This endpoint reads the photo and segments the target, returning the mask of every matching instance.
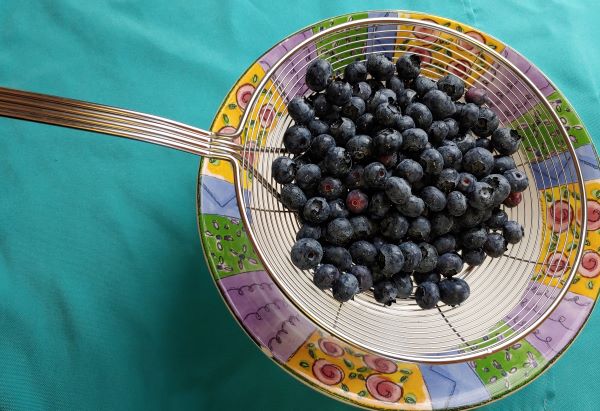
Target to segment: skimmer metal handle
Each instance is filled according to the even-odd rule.
[[[231,136],[225,136],[160,117],[104,105],[42,94],[0,87],[0,116],[8,117],[107,134],[148,142],[207,157],[230,159],[237,157],[241,149]]]

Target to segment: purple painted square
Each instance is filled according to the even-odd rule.
[[[520,54],[511,48],[507,47],[500,53],[521,70],[535,85],[543,94],[546,98],[555,91],[549,81],[543,73],[528,61]]]
[[[291,61],[286,62],[276,70],[271,78],[283,96],[286,103],[292,98],[297,95],[304,95],[308,90],[304,82],[304,77],[307,63],[316,57],[314,44],[310,44],[294,54]],[[260,58],[259,63],[263,68],[267,72],[288,52],[303,41],[313,36],[310,29],[294,35],[277,45]]]
[[[467,363],[458,363],[438,366],[428,365],[420,365],[421,372],[427,387],[431,400],[433,409],[446,409],[479,403],[490,399],[490,395],[479,378],[473,370]]]
[[[535,179],[537,189],[544,189],[569,183],[573,183],[577,181],[577,176],[571,156],[569,152],[564,152],[538,163],[531,164],[531,168]],[[576,155],[580,165],[584,181],[600,179],[600,172],[594,148],[590,143],[575,149]]]
[[[368,28],[367,53],[384,53],[387,57],[392,58],[394,51],[394,45],[396,41],[397,25],[389,24],[391,25],[375,25]],[[386,17],[398,17],[398,12],[384,11],[382,12],[369,12],[369,18]]]
[[[553,313],[535,330],[525,338],[547,359],[551,359],[558,355],[575,336],[587,318],[593,306],[593,300],[587,297],[572,292],[568,292]],[[524,313],[531,309],[535,309],[536,305],[545,300],[544,294],[552,291],[545,285],[531,281],[521,305],[510,313],[506,320],[512,326],[523,325],[523,315],[519,313],[522,309]],[[527,320],[531,319],[530,315]]]
[[[237,316],[251,335],[272,352],[274,357],[283,362],[287,361],[314,330],[313,325],[294,307],[288,302],[286,298],[272,281],[267,273],[263,271],[243,273],[225,278],[219,281],[219,285],[223,290],[232,308]]]

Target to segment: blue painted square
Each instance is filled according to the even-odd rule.
[[[236,195],[234,185],[226,181],[210,176],[203,176],[202,180],[200,196],[202,214],[213,214],[240,218],[240,213],[236,199]]]
[[[426,365],[421,365],[420,368],[431,399],[433,409],[445,409],[459,407],[467,405],[473,405],[490,399],[490,395],[479,378],[468,364],[464,363],[438,366]]]
[[[574,165],[571,156],[567,151],[558,155],[553,156],[548,159],[541,162],[532,164],[531,166],[537,189],[545,189],[563,184],[572,183],[577,180]],[[584,181],[600,179],[600,171],[595,151],[592,145],[588,144],[580,147],[575,150],[583,175]]]
[[[395,39],[397,32],[397,25],[378,25],[373,27],[369,27],[368,29],[367,52],[375,52],[379,53],[383,52],[388,58],[393,58]],[[369,12],[369,18],[382,17],[399,17],[397,12],[386,11],[384,12]]]

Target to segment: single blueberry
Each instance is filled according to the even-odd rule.
[[[488,233],[486,229],[480,226],[478,227],[468,229],[462,233],[461,238],[461,244],[464,249],[479,249],[483,246],[487,239]]]
[[[363,166],[359,165],[354,165],[348,173],[344,179],[344,184],[349,190],[362,188],[364,186],[363,175],[364,170]]]
[[[418,285],[427,282],[439,283],[441,280],[441,276],[439,273],[435,272],[422,272],[424,273],[414,272],[413,275],[414,282]]]
[[[326,92],[326,97],[329,103],[339,106],[342,106],[349,102],[352,96],[352,87],[349,83],[339,80],[335,80],[330,83],[327,87]]]
[[[423,104],[427,107],[432,117],[436,120],[443,120],[451,116],[455,113],[456,107],[449,96],[442,91],[436,89],[432,89],[426,93],[422,99]]]
[[[307,189],[315,186],[321,178],[321,170],[316,164],[312,164],[308,163],[310,164],[305,164],[299,167],[296,173],[296,183],[299,187],[303,189]]]
[[[406,241],[399,244],[398,246],[403,254],[404,258],[404,264],[402,270],[403,272],[407,272],[409,273],[415,270],[419,265],[422,259],[422,255],[421,250],[418,245],[410,241]]]
[[[457,136],[460,130],[458,122],[455,119],[451,118],[447,118],[443,120],[446,124],[448,128],[448,138],[453,138]]]
[[[421,241],[428,240],[431,232],[431,224],[429,220],[425,217],[419,216],[411,221],[407,233],[409,238],[416,241]]]
[[[508,156],[499,155],[494,157],[494,165],[492,171],[494,173],[502,174],[506,171],[516,168],[516,164],[512,157]]]
[[[334,298],[339,302],[344,302],[348,301],[354,297],[359,291],[359,286],[358,279],[354,275],[347,273],[341,273],[340,277],[333,283],[332,288],[332,293]]]
[[[473,103],[480,106],[488,102],[488,97],[486,92],[483,88],[471,87],[465,94],[465,101],[468,103]]]
[[[393,76],[387,80],[385,84],[386,88],[390,89],[396,93],[396,95],[397,95],[405,89],[404,84],[404,82],[396,76]]]
[[[437,212],[442,211],[446,207],[447,201],[445,196],[443,192],[436,187],[432,186],[427,186],[421,190],[419,196],[424,202],[428,209],[433,212]]]
[[[433,89],[437,89],[436,81],[424,76],[420,75],[413,80],[411,88],[416,91],[418,96],[422,98],[426,93]]]
[[[426,132],[420,128],[411,128],[402,132],[402,150],[415,153],[420,152],[424,149],[428,141],[428,137]]]
[[[345,145],[348,140],[356,134],[356,126],[353,121],[345,117],[340,117],[331,123],[330,128],[330,132],[333,137],[338,145]]]
[[[374,130],[375,126],[375,121],[373,113],[365,113],[359,117],[356,121],[356,132],[369,134]]]
[[[501,230],[508,221],[508,217],[507,213],[503,210],[498,208],[494,210],[491,217],[485,222],[487,227],[494,230]]]
[[[427,281],[418,285],[415,292],[415,299],[418,305],[423,309],[430,309],[435,307],[440,300],[440,296],[439,289],[436,283]]]
[[[465,171],[471,173],[477,177],[484,177],[490,173],[494,164],[494,158],[491,152],[483,148],[475,147],[465,153],[463,157],[462,166]]]
[[[520,242],[524,235],[524,229],[522,225],[515,221],[510,220],[506,222],[503,227],[503,235],[507,242],[513,244]]]
[[[354,233],[352,225],[348,219],[344,218],[337,218],[332,220],[327,224],[326,233],[326,238],[329,243],[336,245],[342,245],[346,243],[353,238]]]
[[[451,168],[445,168],[437,177],[436,183],[436,187],[442,191],[448,193],[452,191],[456,188],[458,181],[459,177],[459,173],[455,169]]]
[[[345,205],[345,200],[338,198],[328,202],[330,211],[329,216],[330,219],[341,218],[347,218],[350,214]]]
[[[455,101],[462,97],[464,90],[465,85],[463,80],[453,74],[447,74],[439,79],[437,82],[437,89],[441,90],[447,94],[451,99]]]
[[[353,85],[353,96],[358,97],[365,101],[365,102],[369,99],[371,95],[371,91],[372,91],[370,86],[367,82],[363,81],[360,82]]]
[[[344,79],[351,84],[354,84],[365,81],[367,76],[367,68],[365,64],[361,61],[353,61],[346,66],[344,70]]]
[[[429,217],[429,221],[431,225],[431,236],[435,237],[449,233],[454,225],[454,220],[452,216],[445,213],[436,213]]]
[[[307,198],[301,188],[294,184],[286,184],[281,187],[280,197],[282,204],[287,208],[293,211],[297,211],[303,208],[307,202]]]
[[[451,234],[446,234],[436,238],[432,243],[436,250],[439,255],[455,251],[457,244],[455,236]]]
[[[306,201],[303,208],[302,214],[304,219],[307,223],[316,224],[320,224],[326,221],[330,216],[330,207],[328,203],[325,198],[319,197],[314,197]]]
[[[444,165],[444,160],[442,156],[439,151],[433,148],[429,148],[422,151],[419,156],[419,161],[423,168],[426,173],[436,175],[434,174],[439,174],[442,172]]]
[[[487,237],[486,241],[483,246],[483,249],[487,255],[494,258],[502,256],[507,249],[506,241],[504,237],[500,234],[496,233],[490,233]]]
[[[306,124],[313,120],[315,116],[315,112],[310,104],[306,99],[302,97],[296,96],[289,102],[287,107],[290,117],[298,124]]]
[[[450,144],[441,146],[437,149],[442,156],[445,168],[451,168],[455,170],[459,170],[462,166],[462,161],[463,155],[459,148],[454,144]]]
[[[327,246],[323,248],[323,256],[322,261],[325,263],[329,263],[337,267],[341,271],[346,271],[350,269],[352,263],[352,259],[350,254],[348,250],[344,247],[336,246]]]
[[[418,98],[417,94],[414,90],[410,89],[406,89],[402,91],[397,95],[397,105],[403,110],[404,110],[410,105],[414,103],[418,102]]]
[[[336,145],[334,139],[331,135],[327,134],[322,134],[313,138],[309,151],[310,156],[313,160],[317,161],[322,160],[325,158],[327,152]]]
[[[319,182],[318,187],[318,194],[323,197],[327,200],[333,200],[341,197],[345,194],[346,190],[341,181],[334,177],[325,177]]]
[[[468,202],[470,206],[475,208],[481,210],[492,207],[494,204],[494,190],[489,184],[482,182],[476,182],[473,190],[468,195]]]
[[[358,97],[351,97],[350,101],[343,106],[341,110],[341,115],[354,121],[355,121],[366,111],[366,106],[365,101]]]
[[[485,149],[489,151],[493,151],[493,147],[490,139],[485,137],[481,137],[476,139],[476,147],[480,147]]]
[[[388,239],[396,242],[402,240],[406,234],[409,228],[409,224],[405,217],[398,213],[391,210],[381,221],[380,226],[380,233]]]
[[[368,215],[372,218],[378,220],[384,218],[390,209],[391,207],[391,202],[383,192],[377,192],[371,196],[369,200],[369,205],[367,211]]]
[[[433,119],[432,113],[429,108],[425,105],[421,103],[416,102],[408,105],[405,110],[405,114],[411,117],[414,121],[416,126],[421,129],[426,130],[431,126]]]
[[[463,172],[459,174],[459,179],[457,185],[457,189],[464,194],[469,194],[474,188],[477,180],[472,174]]]
[[[297,168],[296,163],[292,159],[288,157],[282,156],[274,160],[272,164],[272,175],[275,181],[281,184],[291,183],[294,180]]]
[[[467,199],[464,194],[458,191],[453,191],[448,194],[447,199],[446,209],[449,215],[457,217],[462,216],[466,212],[467,208]]]
[[[470,266],[478,266],[482,264],[485,259],[486,255],[483,249],[474,249],[470,250],[463,250],[462,255],[464,262]]]
[[[394,91],[386,88],[381,89],[376,91],[373,95],[368,101],[367,106],[367,110],[372,113],[375,113],[378,106],[385,103],[392,104],[396,102],[397,97]]]
[[[479,137],[486,137],[491,135],[497,129],[499,124],[499,120],[495,112],[490,109],[486,107],[480,107],[478,119],[476,124],[472,127],[472,131]]]
[[[528,178],[525,173],[517,169],[513,169],[506,171],[502,174],[508,181],[511,188],[511,192],[522,192],[527,189],[528,185]]]
[[[429,272],[435,269],[438,260],[438,256],[436,248],[431,244],[426,242],[422,242],[418,244],[422,254],[422,259],[419,265],[415,270],[416,272],[423,273]]]
[[[309,129],[303,126],[298,125],[294,125],[287,129],[284,134],[283,139],[283,143],[285,147],[290,153],[295,154],[300,154],[307,150],[310,146],[312,137],[311,133]]]
[[[449,132],[449,128],[446,122],[437,120],[433,121],[431,125],[427,131],[428,137],[429,135],[429,140],[432,144],[437,145],[441,144],[448,136]]]
[[[318,136],[324,134],[328,134],[329,132],[329,127],[328,123],[318,119],[312,119],[308,124],[308,128],[309,130],[313,136]],[[314,137],[313,139],[313,144],[314,142]],[[312,144],[311,142],[311,146],[312,148]]]
[[[402,273],[398,273],[393,276],[391,280],[396,287],[397,291],[397,298],[401,298],[405,299],[410,297],[413,288],[413,284],[410,275],[403,275]]]
[[[397,60],[396,65],[397,72],[400,79],[407,80],[411,80],[416,78],[420,73],[421,58],[418,55],[410,53],[405,53]]]
[[[350,268],[349,272],[357,278],[359,285],[359,292],[363,292],[369,290],[373,285],[373,277],[370,269],[365,266],[359,265],[355,265]]]
[[[378,53],[368,55],[366,64],[368,72],[377,80],[387,80],[391,78],[394,74],[394,66],[393,62],[388,59],[385,55]]]
[[[334,282],[339,278],[340,274],[339,270],[334,266],[330,264],[321,264],[315,271],[313,278],[313,282],[319,289],[324,290],[331,288]]]
[[[312,238],[316,240],[318,240],[321,236],[322,232],[321,227],[317,225],[303,224],[299,230],[296,235],[296,240],[298,240],[302,238]]]
[[[413,183],[419,180],[423,177],[423,169],[421,165],[417,162],[413,160],[409,159],[405,159],[400,162],[396,167],[393,174],[404,179],[410,183]]]
[[[397,288],[394,282],[389,280],[381,280],[374,284],[374,289],[373,294],[376,301],[385,305],[389,306],[396,301],[396,299],[398,292]]]
[[[323,250],[320,243],[316,240],[311,238],[302,238],[293,245],[291,251],[291,259],[293,264],[300,269],[308,269],[316,267],[320,262],[323,256]]]
[[[448,305],[455,306],[460,304],[467,300],[470,295],[470,288],[467,282],[460,278],[448,278],[441,281],[438,285],[440,296],[441,301]]]
[[[507,179],[503,175],[499,174],[490,174],[482,179],[481,181],[490,185],[494,189],[493,196],[493,201],[494,205],[498,206],[509,196],[511,191],[511,187]]]
[[[415,124],[413,119],[409,116],[405,115],[401,116],[396,117],[396,120],[394,125],[393,126],[394,128],[402,133],[407,130],[410,129],[415,128]]]
[[[374,113],[376,122],[381,126],[386,127],[393,127],[401,116],[400,110],[395,106],[389,103],[383,103],[378,105]]]
[[[411,195],[405,203],[397,204],[396,208],[400,213],[406,217],[414,218],[420,216],[424,212],[425,208],[425,204],[423,200],[415,195]]]
[[[522,138],[517,131],[513,129],[503,128],[498,128],[492,133],[491,140],[493,146],[497,152],[503,155],[511,155],[517,152],[520,146]]]
[[[327,153],[324,159],[324,163],[327,171],[334,176],[343,176],[351,169],[352,165],[352,160],[350,155],[344,148],[340,147],[332,147]]]
[[[355,216],[350,218],[350,222],[352,226],[353,231],[355,240],[363,239],[371,237],[375,232],[377,227],[372,220],[367,217],[363,215]]]
[[[387,179],[384,190],[387,196],[393,204],[400,204],[404,203],[408,200],[411,195],[411,188],[407,181],[402,178],[393,176]]]
[[[324,94],[323,93],[319,93],[309,97],[309,98],[312,103],[313,108],[316,116],[320,117],[324,117],[328,114],[330,110],[330,106]]]
[[[379,270],[384,276],[389,277],[401,271],[404,263],[404,257],[399,247],[393,244],[385,244],[380,247],[378,254],[377,261]]]
[[[462,271],[463,267],[463,260],[458,254],[449,252],[451,253],[446,253],[439,256],[437,265],[436,269],[442,276],[449,277],[453,276]]]
[[[325,89],[331,83],[333,75],[333,70],[331,65],[328,61],[321,59],[317,59],[310,64],[307,69],[305,79],[306,84],[311,90],[316,91],[321,91]]]
[[[373,189],[383,189],[385,185],[388,175],[387,171],[384,165],[378,162],[373,162],[364,167],[363,177],[366,187]]]
[[[352,213],[357,214],[361,213],[367,209],[369,203],[369,199],[367,195],[360,190],[356,189],[349,192],[346,197],[346,206],[348,210]]]
[[[362,265],[370,266],[375,263],[378,251],[376,247],[370,242],[364,240],[360,240],[350,244],[349,251],[352,257],[353,262],[357,264]]]
[[[359,134],[349,139],[346,145],[346,150],[350,155],[353,161],[360,162],[371,157],[373,153],[373,142],[370,136],[361,134]]]
[[[479,116],[479,108],[476,104],[468,103],[462,107],[460,114],[457,119],[459,122],[460,128],[465,131],[469,130],[471,127],[475,126],[478,120]]]
[[[395,130],[390,128],[386,128],[377,132],[373,139],[373,145],[375,150],[379,155],[383,155],[392,153],[398,151],[403,141],[402,134]],[[382,107],[383,105],[379,106]]]

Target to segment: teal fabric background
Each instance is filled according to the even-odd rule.
[[[224,306],[206,270],[196,228],[195,187],[199,159],[194,156],[136,142],[0,118],[0,410],[260,410],[351,409],[300,384],[265,357],[241,331]],[[597,143],[600,138],[598,52],[600,5],[582,1],[378,1],[299,2],[208,0],[83,1],[79,0],[1,0],[0,5],[0,85],[78,98],[157,114],[207,128],[225,94],[241,73],[264,51],[285,36],[313,22],[339,14],[367,9],[398,8],[423,11],[463,21],[498,37],[526,55],[555,81],[579,112]],[[530,386],[484,410],[596,410],[599,395],[594,383],[599,375],[598,343],[600,323],[597,311],[575,344],[558,363]]]

